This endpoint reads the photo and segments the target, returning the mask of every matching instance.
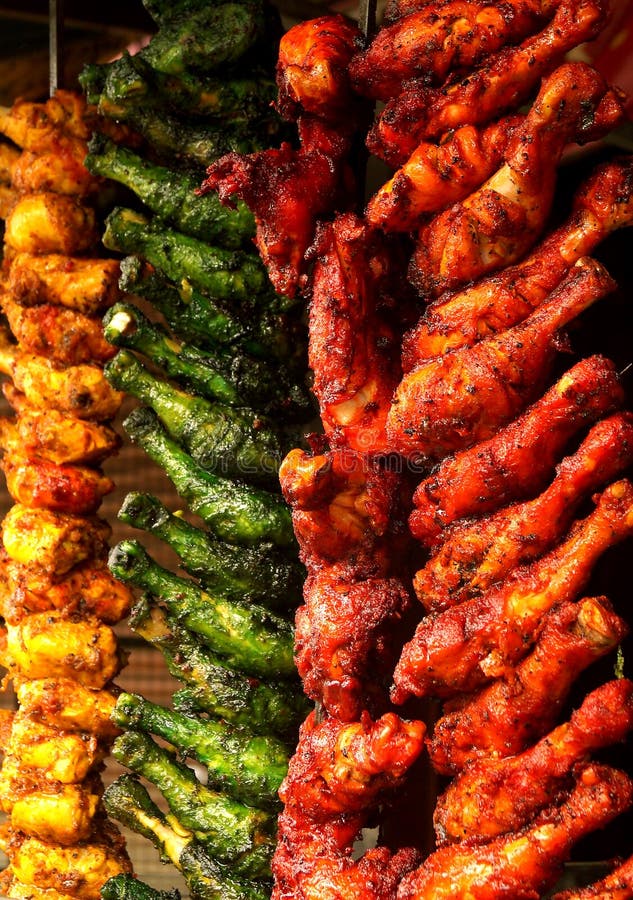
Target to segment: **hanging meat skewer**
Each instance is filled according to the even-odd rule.
[[[0,803],[8,818],[1,843],[10,860],[2,882],[6,896],[97,897],[108,877],[131,869],[122,837],[104,815],[100,770],[116,730],[108,720],[113,701],[113,680],[125,662],[112,627],[128,613],[131,599],[128,589],[113,578],[106,565],[111,527],[97,515],[102,498],[114,488],[100,466],[121,442],[110,426],[123,397],[106,383],[101,368],[115,351],[104,339],[99,313],[116,298],[117,264],[89,257],[98,243],[93,199],[100,185],[83,166],[90,130],[85,105],[77,95],[60,91],[44,104],[18,102],[0,115],[0,129],[22,149],[11,171],[16,200],[6,219],[1,305],[9,327],[3,338],[0,367],[8,379],[2,386],[15,414],[2,420],[3,469],[13,504],[2,524],[3,617],[5,621],[3,660],[18,695],[18,710],[3,723],[7,734],[0,777]]]

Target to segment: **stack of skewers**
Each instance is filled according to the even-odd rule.
[[[120,440],[111,426],[123,396],[106,382],[102,368],[114,351],[103,337],[102,312],[117,299],[118,262],[99,257],[98,196],[103,184],[83,167],[87,141],[96,121],[79,95],[60,91],[45,103],[19,102],[0,113],[0,130],[9,140],[11,204],[6,217],[0,306],[9,326],[3,328],[0,368],[7,377],[2,389],[15,414],[0,421],[2,468],[13,504],[2,523],[2,661],[17,695],[18,709],[2,716],[3,760],[0,772],[0,804],[7,817],[1,841],[10,863],[3,877],[3,892],[10,897],[98,896],[104,879],[131,868],[120,834],[105,817],[100,769],[117,729],[109,718],[116,699],[112,681],[125,661],[112,627],[129,613],[131,593],[112,576],[107,566],[111,526],[97,515],[102,499],[114,486],[100,468],[103,461],[118,450]]]

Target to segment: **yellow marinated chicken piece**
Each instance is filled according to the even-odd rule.
[[[51,889],[45,889],[32,885],[23,883],[13,878],[5,877],[5,882],[1,886],[4,896],[13,900],[73,900],[71,895]],[[5,870],[5,875],[8,875],[8,870]]]
[[[7,247],[18,252],[37,253],[58,253],[71,255],[87,250],[96,245],[98,238],[95,214],[91,208],[79,203],[73,197],[49,191],[25,194],[17,202],[5,222],[4,242]]]
[[[101,886],[111,877],[122,872],[131,872],[131,865],[121,840],[107,840],[107,834],[98,840],[86,842],[72,847],[57,846],[42,842],[39,838],[29,837],[21,841],[18,846],[10,848],[10,858],[13,877],[22,884],[87,900],[99,900]]]
[[[64,134],[87,142],[92,130],[85,117],[87,106],[83,95],[68,91],[59,90],[44,103],[21,100],[16,100],[10,108],[0,106],[0,131],[21,148],[40,153],[49,149]]]
[[[102,558],[107,551],[111,528],[105,521],[96,517],[85,517],[59,513],[44,509],[31,509],[15,503],[9,510],[2,523],[2,538],[5,550],[11,559],[23,565],[33,567],[35,574],[38,570],[50,575],[63,576],[79,563],[90,558]]]
[[[120,296],[118,285],[120,269],[118,260],[108,259],[74,258],[56,253],[37,255],[30,253],[17,253],[11,257],[7,281],[7,289],[15,301],[23,305],[46,303],[61,305],[86,314],[99,314],[114,303]]]
[[[6,744],[5,763],[13,761],[17,767],[37,769],[43,778],[65,784],[81,783],[102,760],[106,754],[95,736],[85,732],[65,732],[28,716],[23,710],[18,710],[15,714],[9,739]]]
[[[59,610],[28,615],[18,625],[7,625],[7,658],[12,668],[16,668],[22,677],[35,679],[49,676],[75,678],[79,683],[88,688],[101,689],[120,671],[123,663],[114,631],[95,617],[77,616],[67,616]]]
[[[95,193],[102,184],[102,180],[90,174],[83,164],[86,154],[86,147],[83,142],[66,140],[55,148],[40,154],[29,151],[24,152],[13,168],[12,184],[20,193],[50,191],[66,195],[82,197]]]
[[[25,455],[35,455],[57,464],[79,463],[96,464],[118,451],[122,439],[109,425],[83,419],[52,409],[43,410],[28,404],[24,395],[8,384],[4,388],[5,396],[17,414],[15,418],[0,417],[0,447],[9,452],[20,450]]]
[[[16,778],[8,778],[4,766],[0,774],[0,806],[8,815],[12,829],[48,841],[66,846],[70,846],[88,838],[91,834],[94,817],[100,806],[101,791],[98,784],[89,784],[86,780],[81,784],[62,784],[58,783],[47,785],[21,784]]]
[[[32,567],[19,564],[9,558],[4,563],[0,572],[0,613],[7,623],[15,624],[27,614],[35,612],[43,612],[53,609],[91,614],[110,625],[119,622],[128,614],[134,599],[129,587],[114,578],[106,564],[89,560],[76,566],[60,581],[47,576],[40,570],[34,572]]]
[[[115,416],[124,398],[123,393],[115,390],[110,386],[99,365],[81,364],[58,369],[44,356],[21,352],[10,340],[5,329],[0,329],[0,371],[12,378],[16,389],[25,395],[25,399],[30,405],[40,409],[53,409],[82,418],[104,421],[111,419]]]
[[[74,678],[60,677],[47,677],[39,679],[20,680],[14,685],[20,708],[32,718],[38,719],[65,731],[87,731],[102,739],[109,739],[120,733],[110,718],[117,699],[116,694],[108,690],[96,690],[85,687]]]

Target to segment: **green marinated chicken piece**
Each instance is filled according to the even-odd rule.
[[[112,386],[148,405],[154,410],[170,436],[181,445],[204,470],[230,478],[240,478],[248,482],[276,484],[279,467],[289,448],[288,439],[284,440],[272,421],[244,406],[234,407],[210,401],[203,397],[185,391],[156,376],[129,351],[121,350],[104,366],[104,375]]]
[[[181,900],[181,893],[176,889],[166,891],[156,889],[129,873],[120,873],[107,880],[102,887],[100,893],[102,900]]]
[[[299,724],[308,715],[310,704],[301,690],[296,674],[285,681],[267,679],[262,681],[227,667],[225,661],[201,644],[193,634],[164,609],[151,602],[144,595],[134,607],[129,626],[141,637],[161,652],[171,675],[186,686],[173,696],[174,708],[186,714],[206,714],[223,719],[237,725],[243,725],[260,734],[276,734],[295,747]]]
[[[175,820],[186,829],[220,862],[230,866],[237,875],[249,878],[270,877],[270,862],[275,842],[276,817],[273,813],[247,806],[205,786],[197,778],[193,770],[177,759],[175,754],[155,742],[149,735],[129,730],[116,738],[111,751],[115,759],[156,786],[163,796]]]
[[[193,288],[185,278],[173,283],[160,271],[137,256],[128,256],[121,261],[121,276],[119,285],[122,290],[145,298],[162,314],[170,327],[182,339],[211,350],[219,346],[238,347],[254,356],[282,361],[284,366],[304,372],[306,368],[306,329],[295,317],[289,318],[288,310],[279,303],[285,299],[273,294],[251,298],[240,304],[232,302],[230,310],[222,303]]]
[[[264,882],[237,878],[228,867],[223,866],[188,832],[171,815],[164,815],[150,797],[148,791],[135,776],[125,773],[108,786],[103,797],[105,808],[109,815],[126,827],[144,837],[154,844],[164,862],[170,862],[182,873],[190,892],[192,900],[270,900],[270,887]]]
[[[275,370],[265,361],[241,352],[236,348],[230,351],[218,348],[212,353],[194,345],[177,340],[158,324],[150,321],[135,305],[118,303],[109,309],[104,318],[104,336],[111,344],[140,352],[154,364],[161,367],[169,377],[202,397],[237,407],[247,406],[267,414],[282,414],[286,422],[299,418],[305,421],[313,414],[313,408],[306,388],[298,384],[292,384],[289,374],[279,367]]]
[[[123,729],[149,733],[165,740],[184,757],[190,757],[205,765],[208,772],[208,786],[242,803],[264,809],[279,807],[277,793],[288,767],[288,751],[285,745],[275,737],[258,735],[246,728],[233,726],[220,720],[205,720],[189,716],[151,702],[136,694],[124,693],[119,696],[112,714],[113,721]]]
[[[231,666],[245,673],[266,678],[278,678],[291,677],[295,671],[293,652],[293,629],[290,622],[255,604],[238,604],[212,595],[201,588],[194,582],[176,575],[153,560],[138,541],[123,540],[112,549],[108,563],[111,571],[119,580],[136,586],[160,600],[173,616],[203,641],[215,653],[221,656],[227,666]]]
[[[280,495],[215,475],[199,466],[163,429],[155,413],[146,407],[138,407],[124,420],[123,426],[132,441],[141,447],[154,462],[161,466],[193,513],[200,516],[217,537],[228,542],[253,546],[260,542],[270,542],[296,555],[297,549],[290,512]]]
[[[244,602],[256,602],[273,609],[291,609],[300,601],[305,573],[303,565],[289,559],[269,543],[251,547],[240,547],[217,540],[211,533],[190,523],[180,515],[172,514],[161,501],[147,493],[131,492],[125,498],[118,514],[121,521],[152,534],[168,544],[177,554],[185,571],[198,578],[204,587],[225,599]]]
[[[199,240],[165,227],[163,223],[152,221],[147,217],[130,209],[116,207],[107,218],[103,242],[108,249],[127,255],[132,254],[141,256],[161,271],[171,280],[178,283],[186,278],[193,287],[219,300],[244,302],[254,295],[272,292],[265,269],[257,256],[243,251],[213,247]]]
[[[202,195],[195,194],[202,178],[154,164],[126,147],[119,146],[102,135],[94,135],[89,145],[89,151],[84,163],[87,169],[94,174],[119,182],[134,192],[155,216],[178,231],[211,244],[230,249],[241,248],[253,239],[255,231],[254,218],[247,206],[238,199],[234,210],[220,202],[218,195],[212,192]]]

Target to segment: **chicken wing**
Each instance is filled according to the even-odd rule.
[[[538,394],[545,382],[557,351],[556,333],[594,302],[613,290],[615,283],[601,265],[588,258],[583,258],[544,304],[536,309],[527,319],[505,332],[485,338],[472,347],[460,348],[441,357],[424,363],[405,375],[396,390],[387,417],[386,430],[391,449],[405,455],[437,459],[491,438],[499,428],[514,419]]]
[[[589,255],[610,232],[633,223],[633,161],[630,157],[600,165],[578,192],[574,201],[574,212],[564,224],[555,230],[523,261],[429,305],[417,325],[403,337],[402,363],[405,373],[425,360],[462,346],[470,346],[480,339],[513,326],[522,320],[554,290],[572,266],[583,256]]]
[[[314,373],[313,390],[318,400],[324,429],[333,446],[343,446],[366,453],[381,453],[391,449],[385,437],[385,425],[393,393],[401,374],[395,349],[399,340],[394,313],[390,301],[394,278],[399,269],[393,247],[371,233],[366,225],[351,213],[322,228],[318,242],[318,253],[313,272],[310,320],[309,363]]]
[[[428,83],[441,84],[454,69],[463,70],[473,67],[507,44],[515,44],[541,28],[545,19],[553,14],[557,4],[551,0],[517,0],[507,5],[490,2],[486,4],[470,0],[450,0],[442,3],[433,3],[399,18],[396,22],[380,29],[367,49],[353,56],[349,67],[352,84],[359,93],[372,98],[387,101],[401,93],[411,79],[422,78]]]
[[[466,839],[483,843],[501,834],[517,830],[528,824],[542,808],[557,801],[562,792],[566,792],[574,766],[599,749],[622,741],[633,726],[633,683],[625,679],[618,679],[602,685],[590,693],[568,721],[560,725],[523,753],[505,758],[488,758],[473,762],[451,783],[439,799],[435,808],[434,823],[437,836],[442,844]]]
[[[28,253],[14,253],[9,262],[7,289],[14,301],[25,307],[43,303],[62,306],[87,315],[98,315],[117,301],[120,296],[118,281],[120,274],[119,260],[72,257],[54,253],[43,255]]]
[[[382,713],[387,706],[388,686],[399,649],[398,626],[412,601],[402,581],[396,578],[367,577],[359,581],[348,576],[345,562],[316,571],[308,577],[304,590],[304,605],[296,611],[295,654],[298,672],[303,681],[304,691],[311,699],[318,700],[331,715],[347,722],[358,718],[364,709]]]
[[[397,900],[443,900],[494,900],[505,895],[516,900],[534,900],[555,883],[576,842],[591,832],[604,826],[629,808],[633,800],[633,783],[625,773],[608,767],[590,764],[584,767],[577,776],[575,787],[560,805],[547,808],[532,824],[521,831],[501,836],[482,846],[467,841],[443,847],[431,854],[419,869],[404,877],[398,889]]]
[[[252,209],[256,220],[256,244],[274,287],[281,294],[292,296],[305,284],[307,267],[306,254],[315,237],[318,218],[336,209],[347,209],[351,204],[355,189],[353,174],[348,162],[352,141],[353,129],[331,124],[312,116],[303,116],[299,122],[300,147],[296,149],[284,142],[279,149],[272,149],[249,155],[228,154],[210,166],[200,189],[201,194],[216,189],[221,200],[230,205],[239,197]]]
[[[414,591],[427,611],[436,612],[480,594],[505,577],[515,568],[548,551],[564,535],[581,501],[616,477],[633,463],[633,413],[623,412],[602,420],[593,427],[576,452],[562,461],[550,486],[534,500],[507,507],[489,516],[456,524],[447,531],[440,546],[414,578]]]
[[[283,496],[292,509],[293,527],[300,547],[301,557],[310,572],[339,560],[345,560],[349,568],[357,576],[385,574],[390,566],[397,565],[398,549],[406,553],[405,539],[397,550],[390,539],[393,519],[398,517],[397,498],[400,477],[376,458],[369,459],[364,455],[351,450],[332,450],[313,456],[298,448],[289,453],[282,463],[279,474]]]
[[[399,704],[412,695],[454,696],[458,692],[472,691],[490,679],[501,675],[507,666],[513,665],[526,654],[538,634],[544,615],[558,603],[576,598],[585,585],[597,560],[607,549],[633,533],[633,485],[625,479],[611,485],[602,493],[593,512],[573,526],[566,540],[546,555],[514,571],[505,581],[482,594],[444,611],[427,617],[418,625],[414,637],[405,645],[394,674],[393,700]]]
[[[407,232],[416,229],[427,215],[465,198],[485,181],[499,166],[510,142],[523,123],[523,116],[507,116],[485,127],[466,125],[448,133],[439,143],[422,142],[402,167],[373,195],[366,207],[365,216],[370,224],[387,232]]]
[[[472,696],[451,701],[435,725],[427,747],[434,769],[445,775],[457,774],[469,763],[479,758],[501,758],[520,753],[554,726],[571,688],[582,671],[594,662],[610,653],[628,633],[627,623],[616,615],[606,598],[599,597],[561,604],[545,617],[543,628],[531,653],[515,667],[507,669],[502,676]]]
[[[104,363],[114,356],[117,349],[105,340],[101,320],[55,304],[44,304],[28,307],[16,303],[8,292],[0,296],[1,306],[14,337],[24,351],[47,357],[52,363],[62,365],[75,365],[93,362]]]
[[[633,895],[633,856],[631,856],[598,882],[585,887],[567,890],[554,894],[551,900],[629,900]]]
[[[362,35],[357,25],[339,14],[332,14],[308,19],[293,26],[281,38],[276,72],[278,89],[276,107],[283,118],[294,122],[306,113],[330,121],[339,122],[354,116],[354,108],[359,106],[359,99],[352,91],[348,68],[350,59],[362,41]]]
[[[0,462],[0,467],[4,473],[9,494],[18,503],[25,507],[34,508],[42,508],[58,512],[82,516],[96,513],[104,497],[114,489],[114,482],[97,469],[70,464],[59,465],[36,457],[29,457],[19,453],[7,453]]]
[[[389,101],[367,138],[367,146],[372,153],[394,167],[404,164],[422,140],[437,138],[454,128],[467,124],[482,124],[518,106],[528,99],[540,79],[557,65],[568,51],[596,35],[604,25],[607,13],[606,5],[600,0],[568,0],[560,3],[552,20],[543,30],[515,47],[507,47],[490,56],[482,66],[459,81],[438,87],[429,87],[423,79],[413,80],[402,93]]]
[[[580,361],[567,372],[538,400],[519,417],[488,440],[442,461],[435,471],[421,482],[414,494],[415,509],[411,514],[409,522],[412,534],[426,545],[436,542],[444,527],[462,517],[490,512],[513,500],[533,496],[544,487],[553,474],[555,465],[571,438],[583,428],[621,406],[624,401],[624,393],[612,362],[600,356],[592,356]]]
[[[422,227],[409,268],[409,278],[422,297],[437,296],[520,260],[542,233],[552,207],[559,160],[566,145],[572,141],[583,142],[588,137],[600,137],[616,126],[623,118],[622,97],[609,88],[597,71],[583,63],[565,63],[545,79],[535,101],[505,154],[504,164],[477,190],[461,202],[454,204]]]

